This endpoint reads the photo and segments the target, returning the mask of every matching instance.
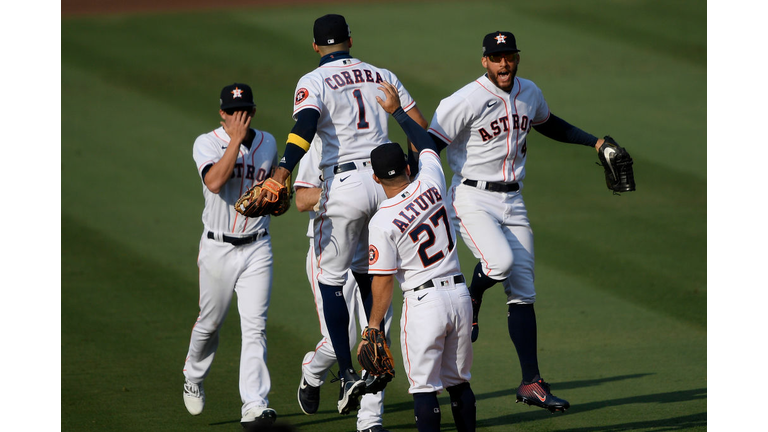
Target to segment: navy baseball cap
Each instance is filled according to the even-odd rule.
[[[224,87],[221,92],[220,99],[220,110],[228,110],[240,108],[246,109],[254,107],[253,94],[251,88],[246,84],[238,83],[234,83]]]
[[[315,45],[322,46],[334,45],[348,40],[351,36],[351,32],[347,23],[343,16],[335,14],[328,14],[317,19],[314,23],[313,35]]]
[[[515,36],[509,32],[496,31],[485,36],[483,40],[483,56],[486,56],[499,53],[512,52],[518,52],[521,50],[517,49]]]
[[[371,161],[374,174],[381,179],[390,179],[402,174],[405,170],[407,165],[407,159],[399,143],[386,143],[380,145],[371,151]]]

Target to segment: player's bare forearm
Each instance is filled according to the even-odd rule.
[[[312,210],[316,210],[316,205],[319,203],[321,188],[297,187],[295,191],[295,202],[297,209],[301,212],[306,212]]]
[[[388,310],[392,300],[392,296],[394,288],[394,275],[374,275],[372,281],[371,289],[372,293],[372,307],[368,326],[380,328],[382,322]]]

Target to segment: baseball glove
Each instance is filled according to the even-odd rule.
[[[260,183],[252,186],[238,199],[234,206],[237,212],[248,217],[258,217],[270,215],[275,216],[279,216],[285,213],[290,207],[292,195],[290,186],[291,182],[290,174],[286,179],[285,184],[281,184],[272,178],[268,178]],[[271,201],[265,197],[260,204],[258,199],[262,192],[264,188],[276,196]]]
[[[362,340],[368,342],[361,345],[361,349],[358,355],[358,361],[363,368],[369,373],[374,376],[376,380],[385,384],[395,376],[394,364],[394,360],[382,331],[377,328],[365,327],[362,334]]]
[[[615,194],[623,192],[635,191],[635,183],[633,171],[633,161],[629,154],[623,147],[619,146],[613,138],[609,136],[604,137],[605,142],[598,150],[599,163],[604,169],[607,187]]]

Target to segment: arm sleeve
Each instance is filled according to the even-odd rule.
[[[308,150],[311,142],[315,135],[319,118],[319,112],[313,109],[305,109],[295,114],[296,122],[290,134],[289,133],[283,158],[279,161],[279,166],[292,171]]]
[[[568,123],[562,119],[550,113],[549,118],[543,123],[532,126],[536,131],[549,138],[557,141],[588,146],[594,146],[598,138]]]
[[[429,134],[405,112],[402,108],[398,108],[393,114],[393,116],[398,122],[409,139],[420,152],[426,149],[429,149],[437,152],[437,149]]]

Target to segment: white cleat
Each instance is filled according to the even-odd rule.
[[[205,402],[205,396],[202,384],[197,384],[193,383],[188,380],[185,380],[183,397],[186,408],[191,415],[199,415],[203,410]]]

